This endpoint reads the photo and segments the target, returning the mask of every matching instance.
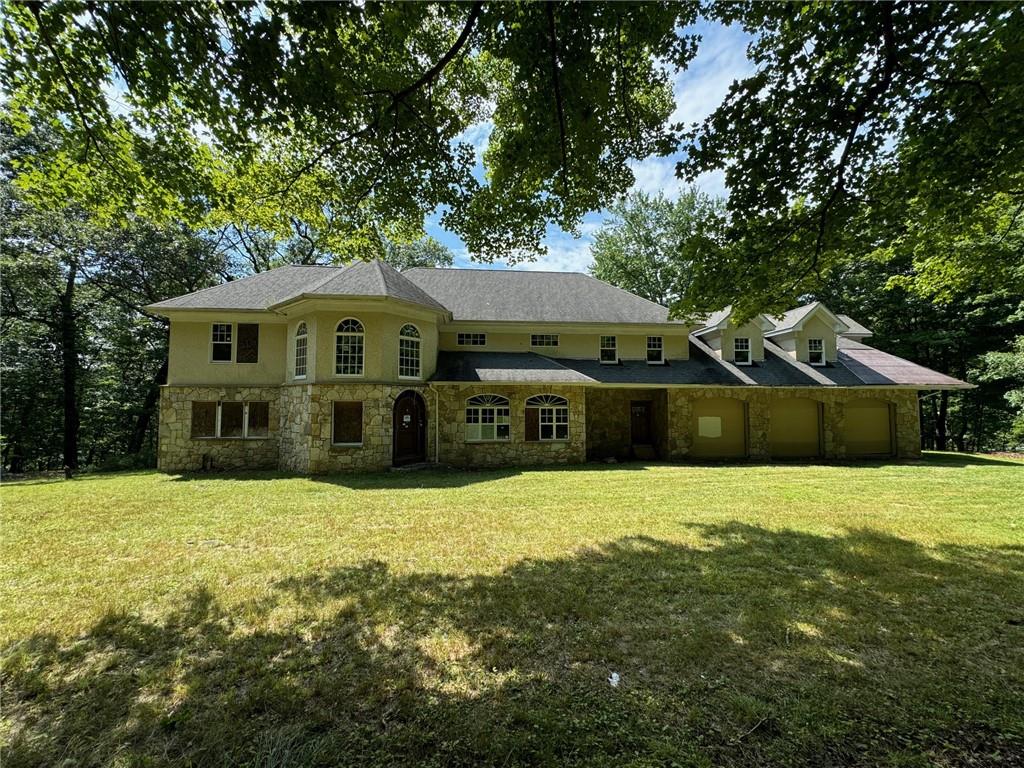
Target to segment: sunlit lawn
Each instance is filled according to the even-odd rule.
[[[1024,765],[1024,463],[933,454],[920,463],[849,466],[591,466],[570,469],[302,478],[264,473],[178,477],[148,472],[4,485],[0,558],[0,643],[4,657],[0,765],[437,765]]]

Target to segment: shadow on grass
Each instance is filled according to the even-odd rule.
[[[5,654],[5,714],[10,724],[4,766],[73,764],[313,766],[320,765],[918,765],[1019,764],[1024,751],[1024,618],[1024,557],[1019,552],[952,547],[929,551],[902,539],[864,531],[829,537],[735,525],[701,527],[707,546],[695,549],[644,537],[622,539],[563,559],[527,560],[494,575],[395,574],[384,561],[294,576],[278,582],[254,603],[226,608],[205,587],[185,597],[175,611],[157,621],[127,614],[109,614],[86,635],[65,645],[46,635],[25,638]]]

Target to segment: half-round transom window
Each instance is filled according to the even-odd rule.
[[[546,394],[529,397],[526,401],[526,421],[525,428],[527,441],[561,441],[569,439],[569,404],[566,398],[554,395]]]
[[[509,400],[501,396],[489,394],[483,394],[467,398],[466,417],[466,442],[485,441],[506,441],[510,439],[510,413]]]

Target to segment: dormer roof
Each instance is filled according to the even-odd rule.
[[[729,325],[733,314],[731,304],[722,309],[712,313],[705,320],[701,328],[694,332],[694,336],[700,336],[715,331],[725,330]],[[768,331],[775,326],[764,314],[759,314],[753,319],[761,328],[762,331]]]
[[[816,301],[788,311],[782,315],[773,319],[774,329],[765,333],[766,337],[775,337],[799,331],[811,317],[818,316],[831,326],[835,333],[842,334],[850,330],[848,325],[819,301]]]
[[[847,315],[840,314],[836,316],[849,327],[848,331],[841,333],[842,336],[849,339],[858,340],[869,337],[873,335],[872,331]]]

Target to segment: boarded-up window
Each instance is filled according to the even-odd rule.
[[[220,437],[227,438],[238,438],[243,437],[243,402],[221,402]]]
[[[236,363],[258,363],[259,334],[259,324],[240,324],[237,327],[237,340]]]
[[[539,410],[534,408],[527,408],[525,414],[525,439],[528,441],[539,441]]]
[[[217,404],[216,402],[192,402],[191,438],[206,438],[215,436]]]
[[[332,442],[336,444],[362,444],[363,410],[362,402],[335,401],[333,405],[333,419]]]
[[[248,414],[247,437],[264,437],[268,435],[269,431],[269,402],[251,402],[247,404],[248,410]]]

